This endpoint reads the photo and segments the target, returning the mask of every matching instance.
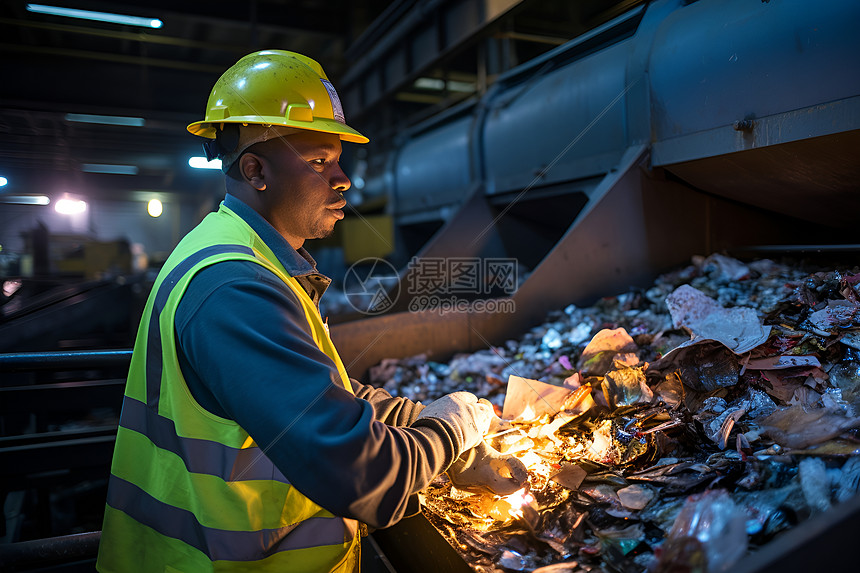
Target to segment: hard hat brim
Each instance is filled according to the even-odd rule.
[[[362,144],[370,142],[368,138],[349,126],[332,119],[320,118],[316,117],[311,121],[299,121],[289,120],[282,117],[267,117],[255,116],[251,117],[235,116],[217,122],[199,121],[188,125],[186,130],[195,135],[213,140],[216,136],[218,125],[227,123],[238,124],[250,124],[277,125],[305,130],[336,134],[343,141]]]

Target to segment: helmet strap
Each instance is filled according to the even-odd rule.
[[[239,128],[238,124],[221,124],[221,129],[216,132],[216,137],[211,140],[207,140],[202,144],[207,161],[211,161],[215,159],[222,158],[235,149],[239,142]]]
[[[222,128],[216,133],[216,139],[225,153],[228,153],[236,148],[239,143],[240,137],[240,131],[239,124],[231,123],[222,124]]]
[[[206,159],[206,160],[210,162],[218,158],[222,155],[222,151],[216,139],[208,139],[202,143]]]

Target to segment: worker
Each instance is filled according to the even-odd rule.
[[[343,142],[366,143],[368,139],[346,124],[338,95],[319,64],[306,56],[279,50],[264,50],[245,56],[223,74],[211,92],[203,120],[188,125],[188,131],[205,139],[209,158],[220,157],[227,187],[224,201],[178,244],[158,275],[143,314],[132,357],[114,453],[97,567],[101,572],[298,571],[356,571],[363,530],[391,526],[405,515],[408,499],[480,442],[495,418],[491,405],[466,392],[455,392],[426,406],[350,380],[320,316],[317,303],[330,282],[304,248],[305,240],[327,237],[343,214],[350,182],[338,164]]]

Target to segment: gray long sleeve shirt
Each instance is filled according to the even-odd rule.
[[[391,397],[387,392],[353,382],[355,397],[343,388],[334,363],[315,344],[297,296],[275,275],[257,263],[227,260],[203,269],[192,279],[178,307],[175,322],[180,366],[192,395],[206,409],[219,416],[232,419],[245,429],[299,492],[336,515],[357,519],[374,527],[387,527],[402,518],[410,495],[424,488],[434,476],[448,468],[462,449],[456,431],[445,422],[432,418],[416,419],[422,406],[404,399]],[[229,193],[224,204],[245,220],[269,246],[287,270],[317,302],[330,281],[318,273],[309,254],[295,251],[261,216]]]

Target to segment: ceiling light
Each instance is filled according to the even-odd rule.
[[[188,161],[189,166],[193,168],[202,169],[221,169],[222,164],[220,159],[216,159],[211,161],[207,161],[206,157],[201,157],[191,157]]]
[[[55,205],[55,209],[58,213],[68,215],[80,214],[86,211],[87,205],[85,201],[73,199],[64,198],[57,201]]]
[[[73,122],[99,124],[143,127],[145,123],[144,118],[135,117],[113,116],[84,114],[66,113],[65,120]]]
[[[163,207],[162,203],[159,199],[155,198],[149,201],[147,205],[147,212],[151,217],[156,218],[160,216],[163,211]]]
[[[50,203],[50,199],[46,196],[42,195],[0,195],[0,203],[8,204],[31,205],[47,205]]]
[[[443,90],[445,86],[444,80],[433,78],[422,77],[417,79],[414,83],[414,87],[422,89]]]
[[[415,88],[439,91],[446,89],[453,92],[471,93],[476,90],[476,84],[471,82],[467,82],[452,80],[445,81],[441,79],[425,77],[421,77],[416,79],[413,85]]]
[[[8,179],[5,177],[0,176],[0,187],[4,186],[8,184]]]
[[[82,171],[90,173],[116,174],[127,175],[138,175],[138,167],[133,165],[98,164],[82,164]]]
[[[449,80],[447,83],[447,87],[449,91],[459,92],[464,93],[470,93],[476,91],[476,84],[471,82],[467,82],[454,80]]]
[[[35,4],[27,4],[27,11],[38,13],[74,18],[105,22],[149,28],[161,28],[163,24],[161,20],[157,19],[132,16],[76,9]]]

